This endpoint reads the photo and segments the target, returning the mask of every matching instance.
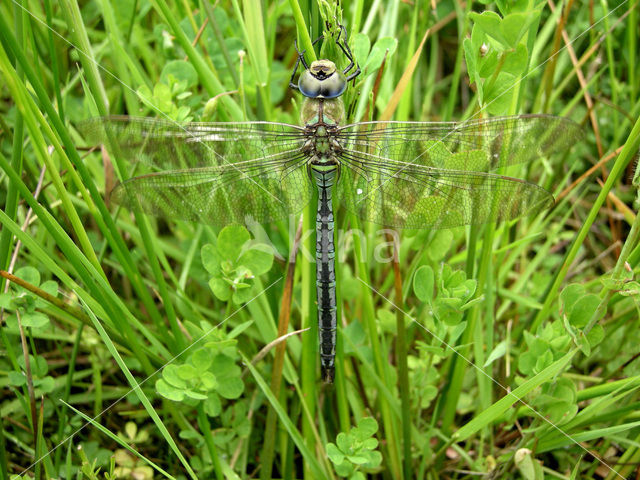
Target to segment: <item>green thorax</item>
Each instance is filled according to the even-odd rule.
[[[341,97],[336,98],[305,98],[302,106],[300,120],[302,125],[312,125],[320,123],[335,125],[340,125],[344,120],[345,109]]]

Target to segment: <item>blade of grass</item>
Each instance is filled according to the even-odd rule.
[[[362,307],[362,320],[373,352],[375,369],[377,374],[385,385],[391,385],[389,371],[390,366],[386,360],[377,331],[373,293],[375,292],[370,279],[369,263],[361,245],[359,241],[354,241],[354,254],[357,267],[357,278],[361,283],[360,287]],[[391,406],[385,397],[381,395],[379,402],[382,416],[383,426],[388,448],[390,466],[396,479],[402,476],[402,468],[400,460],[400,447],[396,430],[397,424],[393,419]],[[360,230],[357,217],[352,213],[350,217],[352,226],[356,231]]]
[[[600,210],[606,199],[609,192],[625,172],[626,168],[636,155],[640,145],[640,117],[636,122],[626,141],[623,149],[615,162],[603,187],[590,210],[588,215],[577,234],[565,257],[562,265],[554,277],[545,294],[542,308],[537,313],[533,319],[530,330],[535,331],[538,327],[549,315],[551,307],[557,297],[559,289],[566,276],[570,266],[575,258]]]
[[[120,259],[132,282],[152,317],[158,322],[162,321],[156,308],[144,285],[127,248],[118,233],[114,223],[95,185],[91,175],[79,156],[67,130],[64,126],[55,109],[51,104],[47,93],[42,84],[39,76],[32,70],[30,62],[23,51],[19,47],[6,25],[4,19],[0,15],[0,40],[5,48],[13,53],[29,81],[47,115],[46,121],[33,104],[31,95],[20,96],[24,99],[22,105],[30,106],[32,112],[37,116],[39,128],[50,133],[49,124],[53,124],[56,132],[62,141],[63,150],[53,134],[49,135],[62,159],[68,158],[78,172],[82,181],[76,181],[76,185],[86,199],[91,198],[87,205],[97,224]],[[23,91],[16,87],[16,91],[19,95]],[[11,69],[4,68],[11,75]],[[71,168],[71,173],[75,176],[75,171]],[[33,126],[32,131],[38,132]],[[84,190],[88,188],[88,195]]]
[[[307,27],[300,6],[296,0],[289,0],[289,4],[293,13],[294,19],[297,29],[297,34],[300,41],[299,45],[306,51],[305,55],[313,61],[317,59]]]
[[[305,462],[306,466],[315,478],[319,479],[324,478],[334,478],[331,472],[325,472],[315,457],[314,453],[307,445],[302,436],[293,423],[265,381],[257,370],[251,363],[252,362],[241,354],[244,362],[261,390],[278,416],[281,422],[300,452]]]
[[[452,435],[452,441],[457,443],[462,442],[493,422],[497,418],[534,389],[560,374],[579,350],[575,349],[569,352],[559,359],[554,362],[542,371],[526,381],[482,412],[464,425]]]
[[[91,319],[94,326],[112,357],[116,362],[125,376],[131,388],[131,392],[136,395],[153,421],[160,433],[185,469],[188,474],[193,478],[197,480],[197,476],[180,450],[166,427],[141,387],[141,385],[132,374],[110,338],[108,334],[89,306],[85,304],[85,307]],[[143,382],[147,382],[152,376],[147,376]],[[157,369],[153,374],[158,373]]]
[[[280,312],[278,322],[278,338],[287,334],[289,324],[291,308],[293,284],[294,279],[297,254],[302,231],[302,218],[300,218],[299,224],[294,239],[293,245],[290,252],[287,268],[284,288],[280,306]],[[276,432],[276,413],[274,408],[270,407],[267,414],[265,429],[263,452],[261,456],[261,471],[260,475],[261,479],[266,479],[271,478],[272,472],[272,466],[276,442],[275,436]],[[277,345],[270,388],[277,402],[281,402],[282,396],[281,380],[284,363],[286,342],[282,342]]]
[[[398,241],[394,241],[393,237],[389,233],[388,238],[391,244],[393,263],[395,300],[396,310],[396,317],[397,331],[396,346],[398,370],[398,379],[401,403],[402,421],[402,449],[403,453],[402,458],[404,478],[408,479],[412,478],[411,431],[411,400],[409,396],[409,383],[407,357],[407,340],[406,336],[404,306],[402,287],[402,281],[400,269],[399,250],[399,246]]]
[[[591,430],[584,432],[567,432],[570,437],[564,436],[561,438],[550,440],[540,440],[536,449],[536,453],[541,453],[574,445],[577,443],[588,442],[592,440],[608,438],[612,435],[627,431],[640,425],[640,421],[603,428]]]
[[[17,186],[21,194],[53,237],[64,254],[88,287],[93,296],[99,301],[105,314],[104,318],[111,319],[119,330],[123,332],[133,350],[137,355],[143,366],[149,373],[153,370],[136,335],[132,332],[131,325],[135,326],[154,345],[158,352],[168,353],[136,318],[132,316],[101,275],[93,269],[90,263],[47,211],[35,201],[17,173],[10,166],[4,157],[0,156],[0,166]],[[0,222],[6,226],[29,248],[43,253],[41,260],[47,264],[62,279],[71,279],[56,266],[55,259],[48,259],[49,255],[34,245],[33,239],[27,235],[0,210]]]
[[[187,54],[208,94],[212,97],[224,92],[225,88],[216,76],[214,72],[210,71],[205,61],[197,50],[193,46],[182,29],[174,14],[164,0],[152,0],[151,2],[161,15],[164,20],[170,27],[178,42]],[[236,120],[241,120],[243,116],[242,110],[231,97],[226,95],[221,97],[221,101],[228,111],[221,109],[220,114],[226,120],[230,117]]]
[[[72,410],[78,415],[116,443],[143,461],[159,473],[168,478],[175,480],[175,478],[156,464],[138,452],[119,436],[113,433],[98,422],[62,399],[59,399],[61,403]]]
[[[408,63],[389,100],[385,109],[378,119],[381,121],[386,121],[391,119],[406,89],[410,87],[410,82],[425,43],[431,30],[427,29],[424,34],[422,39],[417,49]]]

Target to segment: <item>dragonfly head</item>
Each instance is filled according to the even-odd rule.
[[[306,98],[336,98],[343,94],[347,85],[346,75],[338,70],[333,62],[328,60],[319,60],[311,63],[310,67],[301,74],[299,79],[298,86],[300,91]]]

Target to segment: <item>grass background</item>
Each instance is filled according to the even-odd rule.
[[[635,168],[639,141],[638,2],[567,3],[349,2],[342,10],[330,3],[281,2],[49,1],[15,1],[0,4],[0,205],[0,268],[11,273],[2,277],[0,474],[47,478],[153,478],[471,478],[481,473],[505,478],[634,478],[638,462],[638,258]],[[553,190],[558,201],[552,211],[510,224],[441,231],[403,232],[396,263],[376,261],[377,255],[393,256],[389,240],[374,227],[339,214],[336,227],[342,233],[357,226],[361,235],[338,237],[340,338],[335,387],[325,387],[318,380],[314,266],[302,253],[289,262],[290,253],[313,250],[313,237],[304,236],[299,250],[294,245],[297,223],[268,225],[252,232],[258,242],[276,246],[274,266],[246,283],[256,299],[242,303],[213,296],[210,281],[238,278],[202,251],[206,244],[236,268],[244,265],[232,250],[248,236],[239,228],[222,234],[204,225],[149,218],[105,204],[105,193],[119,176],[131,175],[127,164],[89,148],[75,126],[95,115],[122,114],[213,121],[265,120],[297,123],[300,98],[287,87],[295,57],[294,40],[307,49],[324,26],[324,18],[345,24],[363,74],[345,96],[351,119],[448,120],[501,114],[546,113],[567,116],[584,126],[585,138],[568,153],[532,163],[512,173]],[[330,41],[314,54],[341,59]],[[308,329],[276,344],[277,333]],[[308,209],[302,231],[313,229],[314,213]]]

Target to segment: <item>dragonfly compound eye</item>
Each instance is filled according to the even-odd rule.
[[[347,84],[346,78],[344,74],[337,70],[333,62],[326,60],[319,60],[312,63],[309,69],[302,73],[299,79],[298,86],[301,93],[308,98],[335,98],[340,96],[345,91]]]

